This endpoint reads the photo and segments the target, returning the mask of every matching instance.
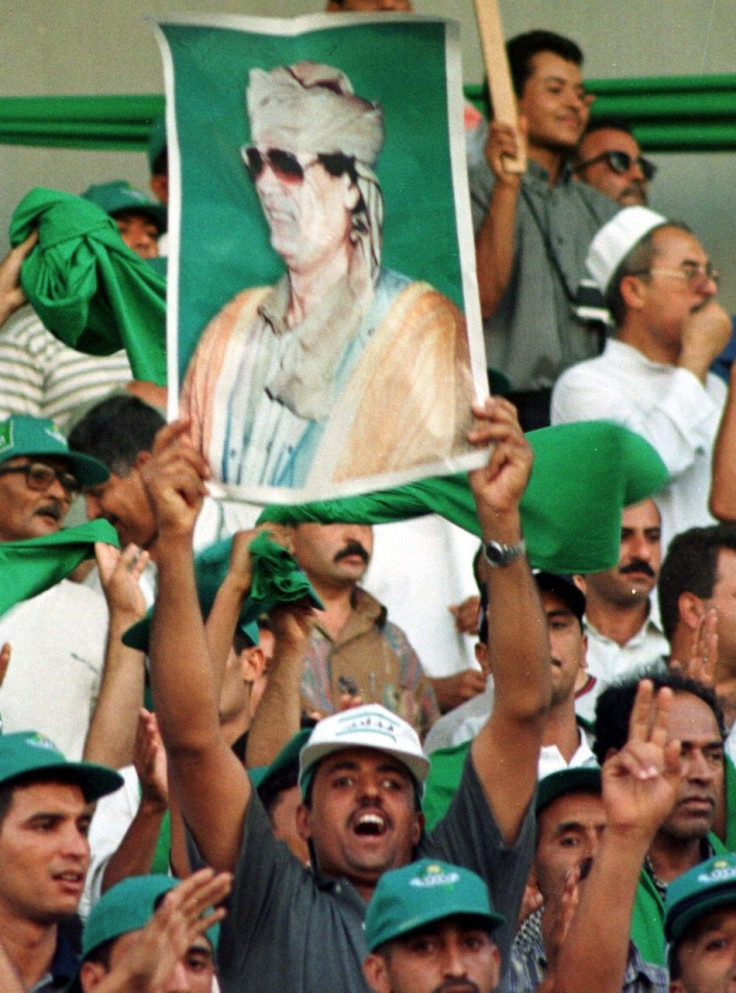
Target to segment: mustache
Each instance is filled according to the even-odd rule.
[[[352,540],[347,542],[343,549],[336,553],[332,562],[337,563],[342,559],[348,557],[358,556],[362,558],[367,565],[370,557],[368,552],[361,543],[356,540]]]
[[[652,567],[646,562],[642,560],[633,560],[626,565],[620,568],[619,572],[624,575],[636,572],[641,572],[655,579],[655,573]]]
[[[431,993],[480,993],[479,988],[475,982],[467,978],[460,979],[454,978],[450,978],[434,989]]]
[[[62,516],[61,506],[57,503],[50,503],[39,508],[35,513],[36,515],[52,517],[55,521],[60,521]]]

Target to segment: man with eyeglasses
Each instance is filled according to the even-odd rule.
[[[657,169],[654,163],[642,155],[640,147],[628,124],[622,121],[601,119],[590,125],[582,137],[576,153],[573,172],[576,178],[601,192],[622,206],[646,206],[648,201],[648,184],[654,179]]]
[[[731,331],[731,318],[716,300],[718,275],[699,241],[683,224],[672,222],[643,206],[626,207],[595,236],[588,253],[587,265],[604,296],[616,327],[601,356],[571,368],[559,379],[552,396],[552,424],[602,418],[620,423],[646,438],[661,455],[671,479],[655,498],[661,512],[663,549],[676,533],[712,522],[708,509],[712,450],[726,396],[726,385],[708,369],[727,342]]]
[[[7,643],[11,645],[11,660],[0,691],[0,708],[6,732],[33,727],[53,739],[68,758],[80,758],[92,708],[98,692],[103,664],[107,624],[107,611],[104,598],[87,587],[64,579],[41,594],[14,606],[0,617],[0,645]],[[74,498],[82,486],[98,485],[108,477],[108,470],[100,461],[69,449],[67,442],[50,421],[18,414],[0,422],[0,542],[15,542],[52,536],[61,529]]]
[[[303,62],[270,70],[252,69],[246,95],[252,144],[241,153],[270,229],[270,244],[285,262],[287,273],[273,286],[252,287],[241,292],[210,322],[198,344],[183,384],[180,413],[192,418],[191,439],[195,448],[206,455],[216,478],[234,485],[300,487],[372,475],[447,458],[464,450],[473,393],[464,316],[449,299],[426,284],[382,267],[383,194],[374,168],[385,139],[381,105],[356,96],[347,76],[334,66]]]

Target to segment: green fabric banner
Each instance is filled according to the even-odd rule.
[[[114,222],[102,209],[78,196],[37,187],[23,198],[13,214],[10,227],[11,244],[16,246],[38,227],[39,241],[23,264],[20,281],[31,304],[45,325],[64,343],[82,352],[99,355],[108,355],[125,347],[135,377],[164,385],[166,380],[165,322],[166,282],[147,261],[140,258],[124,244]]]
[[[265,530],[252,541],[250,548],[253,575],[250,594],[243,605],[239,619],[240,630],[255,646],[258,642],[257,618],[263,613],[267,613],[279,604],[307,600],[312,606],[323,609],[321,601],[289,550],[275,542]],[[228,571],[232,541],[231,537],[210,546],[198,555],[195,561],[195,573],[198,596],[203,618],[207,618],[211,610],[218,590]],[[151,607],[144,618],[123,633],[123,644],[147,652],[150,638],[150,627],[153,611]]]
[[[107,521],[100,519],[38,538],[0,543],[0,616],[16,604],[39,594],[64,579],[84,560],[94,556],[94,543],[101,542],[120,547],[115,530]]]
[[[530,560],[535,567],[562,573],[603,571],[618,562],[622,508],[657,492],[667,481],[666,467],[650,444],[632,431],[610,422],[590,421],[547,428],[527,434],[535,455],[531,479],[520,505]],[[473,497],[465,473],[447,477],[429,479],[393,489],[359,496],[289,506],[269,505],[258,520],[294,523],[302,521],[384,523],[436,512],[471,533],[480,534]]]

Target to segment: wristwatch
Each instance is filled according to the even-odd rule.
[[[512,545],[506,544],[496,541],[490,541],[483,544],[483,554],[486,561],[491,567],[496,568],[507,566],[523,556],[526,552],[526,543],[523,538],[517,543]]]

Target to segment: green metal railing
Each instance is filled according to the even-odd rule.
[[[647,151],[682,152],[722,151],[736,149],[736,75],[713,75],[589,80],[586,85],[596,98],[591,117],[619,117],[628,120],[641,144]],[[164,98],[159,95],[106,95],[92,96],[0,97],[0,144],[28,145],[100,150],[145,150],[152,121],[163,112]],[[487,113],[483,85],[465,86],[466,97]]]
[[[641,145],[649,152],[698,152],[736,150],[736,75],[706,76],[643,77],[586,81],[586,87],[596,98],[592,107],[591,118],[622,118],[630,123]],[[465,87],[467,97],[488,114],[483,86]]]

